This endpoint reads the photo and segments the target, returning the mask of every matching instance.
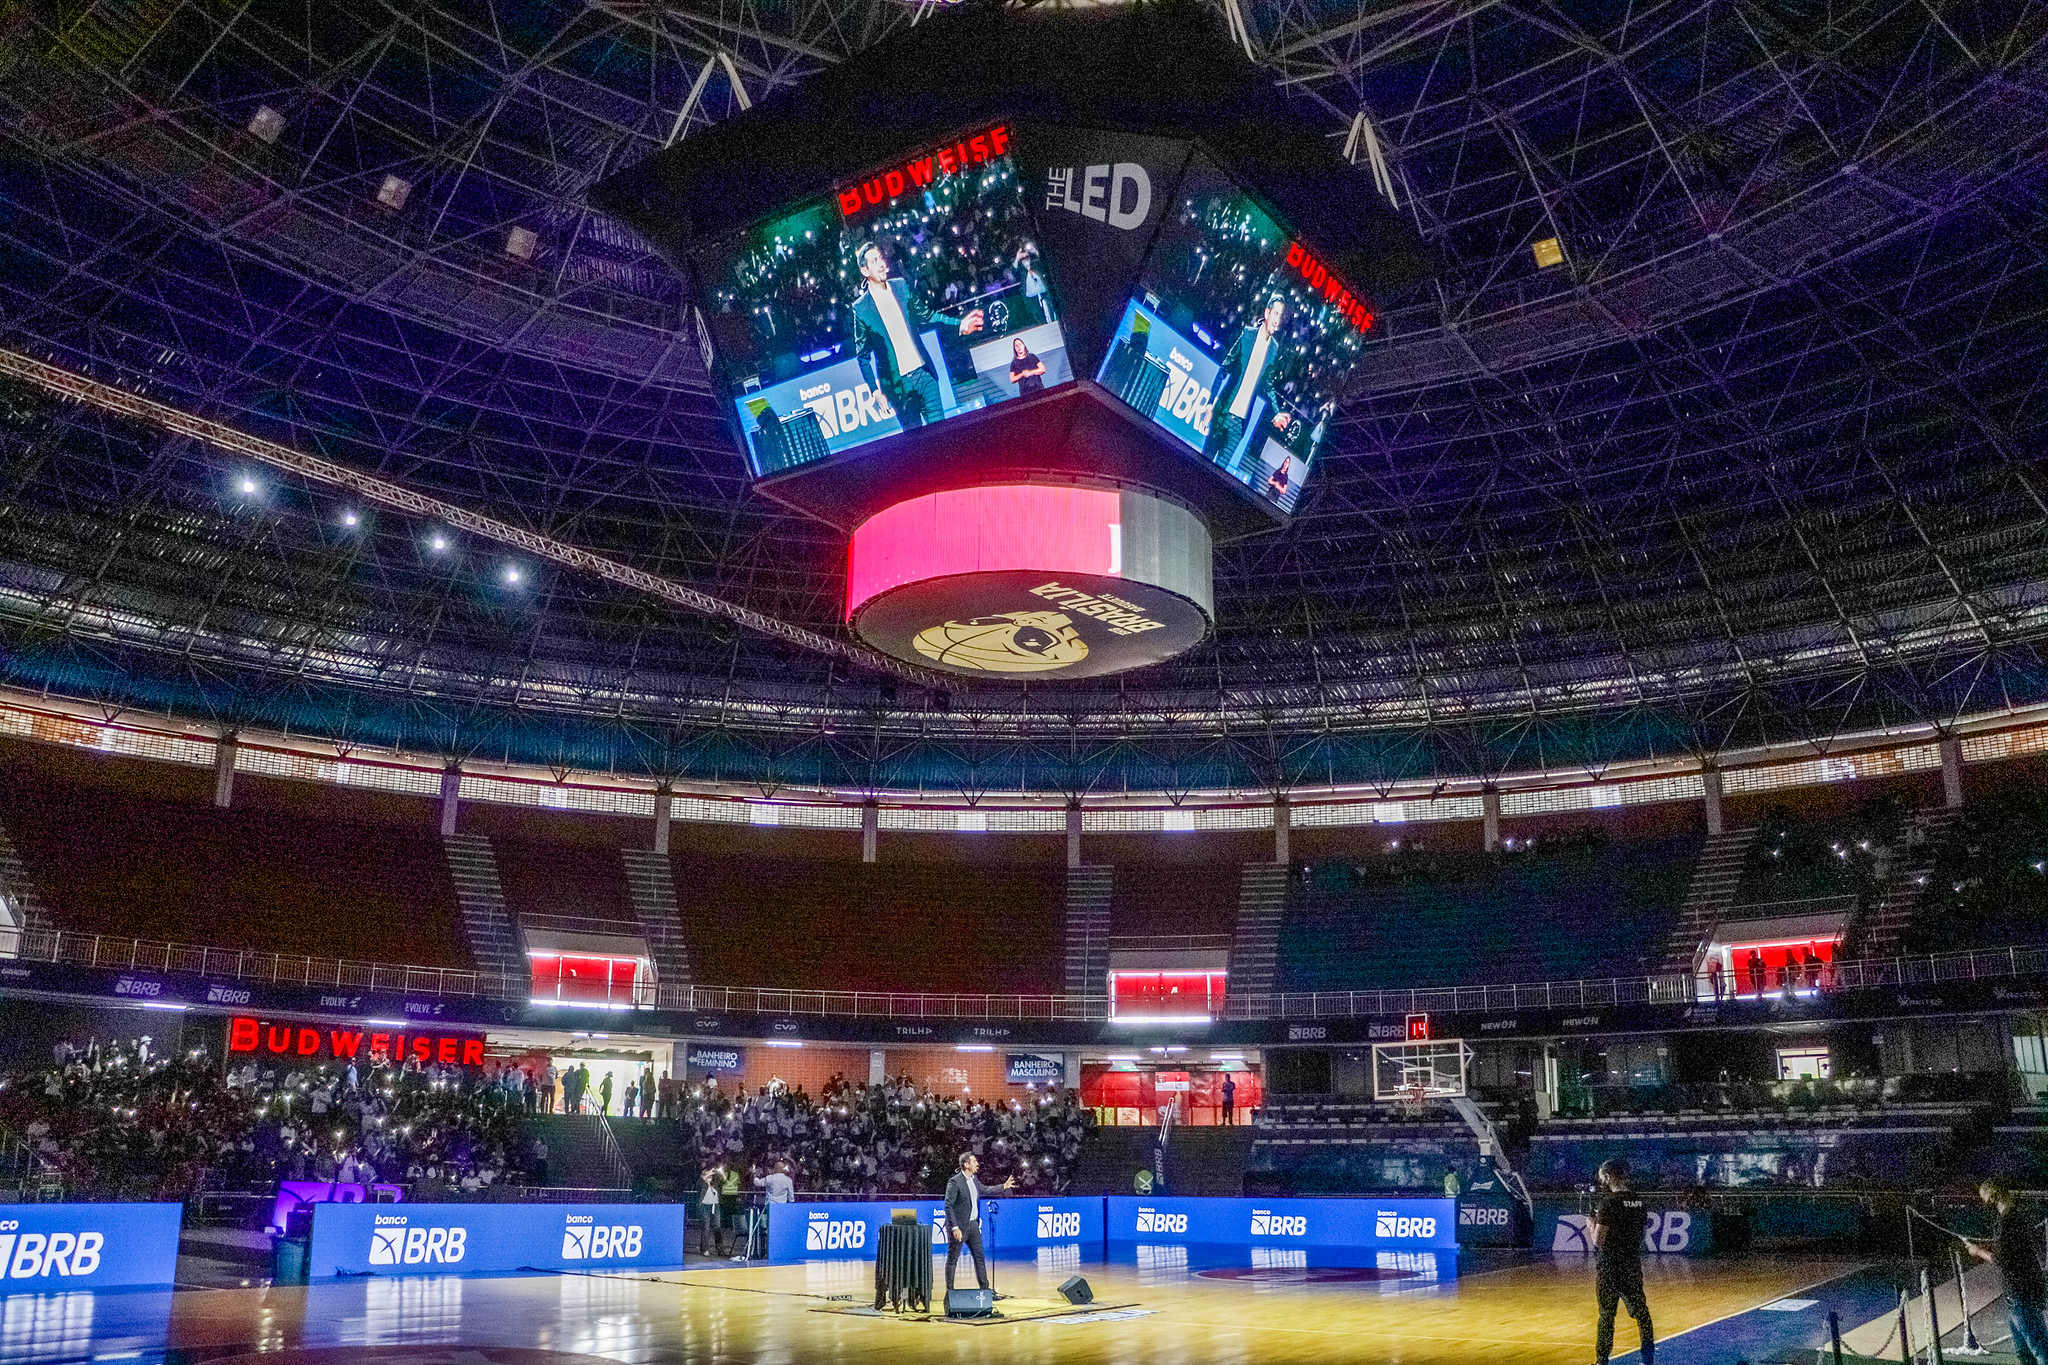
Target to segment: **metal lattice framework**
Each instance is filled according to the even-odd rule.
[[[873,667],[837,621],[841,542],[751,493],[681,329],[676,281],[644,244],[582,203],[594,181],[920,19],[931,0],[321,3],[304,0],[28,0],[0,12],[0,343],[77,378],[68,389],[0,379],[0,682],[217,720],[584,768],[872,790],[1188,792],[1579,768],[1988,712],[2048,697],[2048,510],[2039,463],[2048,290],[2048,6],[2016,0],[1724,0],[1594,4],[1217,0],[1218,14],[1340,147],[1364,114],[1440,274],[1408,298],[1381,301],[1386,335],[1294,527],[1222,550],[1216,640],[1178,661],[1107,683],[935,687]],[[77,401],[93,381],[190,416],[182,428],[131,404]],[[1530,245],[1553,236],[1566,263],[1539,270]]]

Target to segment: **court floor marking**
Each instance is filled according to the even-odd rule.
[[[1802,1297],[1827,1286],[1877,1268],[1878,1262],[1866,1262],[1797,1288],[1773,1295],[1753,1305],[1657,1338],[1656,1344],[1660,1350],[1668,1344],[1707,1329],[1760,1311],[1764,1305],[1783,1299]],[[1641,1355],[1639,1347],[1624,1353],[1618,1353],[1611,1359],[1622,1360]],[[1626,1312],[1622,1310],[1617,1316],[1616,1329],[1618,1337],[1621,1333]]]

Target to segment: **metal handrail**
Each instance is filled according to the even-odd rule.
[[[111,970],[421,996],[451,996],[522,1001],[531,998],[531,979],[523,974],[342,960],[38,929],[0,930],[0,957]],[[1244,1021],[1607,1008],[1633,1004],[1712,1002],[1711,978],[1680,973],[1530,983],[1312,992],[1230,993],[1223,1018]],[[651,1007],[678,1012],[939,1020],[1099,1022],[1108,1016],[1104,996],[875,992],[661,984],[654,989]],[[1825,990],[1837,991],[2048,975],[2048,946],[2015,946],[1909,957],[1843,960],[1830,964]]]

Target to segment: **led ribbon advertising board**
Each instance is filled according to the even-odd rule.
[[[340,1275],[494,1275],[520,1271],[605,1270],[674,1267],[684,1263],[684,1233],[691,1207],[683,1204],[575,1205],[429,1204],[321,1204],[315,1206],[308,1268],[311,1281]]]
[[[66,1290],[165,1285],[174,1283],[183,1205],[177,1204],[96,1203],[88,1204],[15,1204],[0,1208],[0,1293],[48,1293]]]
[[[1270,1245],[1387,1250],[1456,1250],[1456,1201],[1439,1198],[1328,1199],[1148,1198],[1113,1196],[1107,1199],[1107,1238],[1112,1243],[1235,1245]]]
[[[914,1208],[920,1224],[930,1227],[933,1250],[943,1252],[946,1244],[944,1204],[936,1199],[876,1202],[770,1205],[768,1246],[771,1259],[782,1261],[814,1259],[873,1259],[878,1242],[877,1229],[890,1222],[895,1209]],[[1104,1236],[1104,1211],[1102,1198],[1034,1198],[1012,1194],[1000,1199],[984,1199],[980,1207],[985,1249],[1016,1249],[1081,1242],[1101,1243]]]

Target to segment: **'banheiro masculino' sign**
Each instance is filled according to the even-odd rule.
[[[618,1205],[316,1204],[308,1266],[313,1281],[338,1275],[488,1275],[530,1270],[625,1269],[681,1266],[689,1206],[680,1204]]]
[[[0,1294],[173,1284],[183,1206],[178,1204],[96,1203],[91,1204],[0,1205]]]

